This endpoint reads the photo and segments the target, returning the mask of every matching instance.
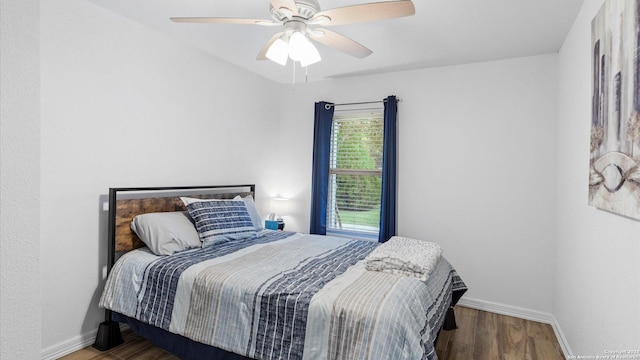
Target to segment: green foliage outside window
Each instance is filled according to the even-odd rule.
[[[336,169],[381,170],[383,148],[382,119],[378,118],[371,119],[362,119],[355,121],[345,121],[341,122],[337,132],[336,155]],[[380,207],[381,176],[377,175],[354,175],[338,174],[336,180],[336,200],[339,209],[345,211],[366,211]]]

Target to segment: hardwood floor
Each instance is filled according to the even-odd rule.
[[[458,306],[455,308],[456,320],[459,328],[454,331],[441,331],[440,335],[436,344],[436,350],[439,360],[482,360],[486,359],[507,360],[521,359],[526,360],[563,360],[562,350],[550,325]]]
[[[453,331],[441,331],[440,335],[436,344],[436,350],[439,360],[543,360],[564,360],[560,346],[550,325],[458,306],[455,311],[458,329]],[[156,347],[128,330],[123,335],[125,343],[106,352],[101,352],[91,347],[79,350],[62,358],[64,360],[174,360],[178,358]]]

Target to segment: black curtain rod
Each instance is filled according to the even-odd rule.
[[[379,103],[381,102],[386,103],[388,99],[384,99],[384,100],[373,101],[363,102],[345,103],[339,104],[326,104],[325,107],[327,110],[331,108],[333,105],[333,107],[338,106],[360,105],[371,104]],[[399,98],[397,98],[396,101],[397,103],[403,101]]]

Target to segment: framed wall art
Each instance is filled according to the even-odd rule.
[[[589,191],[589,204],[601,209],[640,220],[640,41],[640,13],[639,0],[607,0],[592,22],[592,104]]]

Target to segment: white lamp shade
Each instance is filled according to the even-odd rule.
[[[272,43],[265,55],[269,59],[283,66],[286,65],[288,58],[300,62],[301,66],[304,67],[315,63],[321,60],[319,52],[304,33],[296,30],[290,37],[288,42],[281,37]]]
[[[306,37],[302,32],[296,31],[290,36],[289,45],[289,56],[292,60],[296,61],[300,61],[304,58],[309,40]]]
[[[285,66],[287,62],[288,58],[289,50],[289,44],[285,41],[279,38],[269,47],[265,56],[269,59],[283,66]]]
[[[305,66],[311,65],[321,60],[321,56],[316,48],[312,43],[308,41],[309,46],[306,52],[305,56],[300,62],[302,67],[307,67]]]
[[[287,198],[277,197],[271,199],[271,211],[277,215],[281,216],[286,215],[287,215],[288,211],[288,207],[287,204],[289,199]]]
[[[289,56],[292,60],[301,62],[301,66],[305,67],[321,60],[320,55],[318,51],[305,34],[299,31],[295,31],[291,36],[289,42]]]

